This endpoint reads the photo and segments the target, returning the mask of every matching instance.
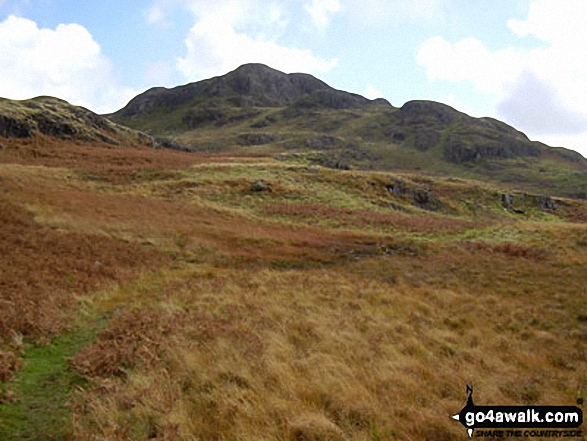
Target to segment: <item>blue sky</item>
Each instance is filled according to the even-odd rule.
[[[491,116],[504,120],[537,140],[574,149],[587,156],[587,29],[587,4],[586,0],[261,0],[136,0],[128,3],[117,0],[0,0],[0,96],[17,99],[51,94],[101,113],[117,110],[137,94],[153,86],[169,87],[223,74],[247,62],[261,62],[286,72],[305,72],[313,74],[334,87],[375,98],[384,97],[397,107],[411,99],[428,99],[443,102],[474,116]]]

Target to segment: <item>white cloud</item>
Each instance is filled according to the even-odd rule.
[[[188,80],[192,81],[226,73],[245,63],[256,62],[266,64],[276,69],[286,72],[324,73],[335,67],[338,63],[336,59],[326,60],[315,55],[308,49],[302,49],[281,45],[277,41],[287,21],[283,17],[282,12],[274,2],[272,7],[256,2],[248,3],[236,0],[224,0],[211,3],[190,3],[189,6],[196,20],[196,24],[192,27],[185,41],[187,52],[186,56],[177,59],[177,68]]]
[[[147,67],[144,74],[144,83],[147,87],[151,86],[155,86],[159,87],[164,86],[172,86],[172,80],[174,72],[173,66],[163,61],[160,61],[149,64]]]
[[[331,13],[335,13],[339,11],[341,7],[340,0],[312,0],[312,3],[305,6],[306,10],[318,28],[324,28],[328,25],[329,17],[328,15]]]
[[[40,29],[35,22],[24,18],[10,16],[0,24],[0,96],[13,99],[26,99],[41,95],[52,95],[99,112],[108,112],[120,107],[135,94],[134,90],[117,87],[113,78],[110,62],[102,53],[100,47],[84,27],[76,24],[60,24],[54,29]]]
[[[369,84],[363,94],[363,96],[371,100],[384,97],[382,96],[384,95],[373,86],[374,85]]]
[[[282,10],[279,5],[275,3],[271,3],[269,6],[269,23],[272,25],[276,24],[283,28],[285,28],[288,24],[288,20],[284,18]]]
[[[584,0],[535,0],[530,6],[527,19],[523,20],[512,19],[508,21],[508,27],[518,35],[522,37],[530,35],[534,36],[543,41],[555,44],[574,44],[578,41],[584,41],[587,37],[587,29],[585,26],[585,17],[587,13],[587,5]]]
[[[476,89],[493,97],[495,114],[531,136],[560,135],[568,142],[571,135],[587,134],[587,65],[585,58],[584,42],[587,38],[587,29],[583,22],[587,12],[587,3],[583,0],[534,0],[531,4],[527,19],[510,19],[507,24],[514,34],[513,46],[491,51],[482,41],[471,37],[452,44],[440,35],[425,41],[419,49],[417,56],[418,63],[425,68],[429,79],[472,83]],[[518,39],[534,37],[541,41],[532,48],[528,48],[528,43]],[[587,152],[587,146],[580,140],[573,145],[582,144],[583,152]]]
[[[468,38],[452,44],[442,37],[438,36],[429,39],[423,43],[419,50],[416,58],[418,63],[426,68],[427,75],[430,80],[469,81],[473,82],[478,89],[484,92],[500,94],[505,83],[514,81],[524,69],[524,54],[512,48],[508,48],[494,52],[490,52],[481,41],[475,38]]]
[[[461,112],[473,117],[483,117],[488,115],[492,112],[489,112],[484,109],[474,108],[462,101],[453,94],[448,93],[440,96],[437,100],[442,103],[446,104]]]
[[[530,139],[537,140],[546,144],[550,146],[557,147],[563,147],[574,150],[580,153],[587,158],[587,132],[582,134],[574,135],[542,135],[538,138],[530,137]]]
[[[227,24],[221,24],[201,22],[194,26],[186,39],[187,53],[186,57],[177,59],[177,66],[181,73],[190,81],[222,74],[234,69],[243,64],[254,62],[262,63],[287,73],[292,72],[327,72],[338,64],[336,59],[328,60],[321,59],[313,55],[310,50],[303,50],[281,46],[274,42],[259,38],[253,38],[245,33],[236,32],[234,28]]]
[[[146,11],[145,15],[147,22],[151,24],[161,22],[163,19],[165,15],[165,11],[163,9],[160,5],[154,5]]]
[[[573,111],[565,107],[555,87],[547,81],[539,79],[533,72],[527,71],[521,75],[508,93],[506,98],[497,105],[497,112],[515,126],[522,127],[532,133],[538,135],[551,134],[572,135],[587,132],[587,117]]]
[[[436,22],[444,20],[446,7],[452,0],[347,0],[344,4],[344,8],[348,11],[349,15],[357,25],[369,28],[400,24],[408,22]]]
[[[182,0],[156,0],[149,8],[144,11],[144,16],[148,24],[152,24],[163,23],[165,20],[170,10],[177,6],[181,5]]]

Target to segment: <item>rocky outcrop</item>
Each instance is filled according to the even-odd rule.
[[[444,155],[447,160],[457,163],[462,163],[470,161],[478,160],[482,158],[494,158],[505,159],[523,156],[529,156],[536,157],[541,153],[542,148],[539,144],[505,136],[495,139],[489,135],[485,136],[473,133],[459,133],[458,132],[450,135],[447,139],[444,148]]]
[[[519,214],[525,213],[525,210],[519,207],[531,208],[534,207],[542,211],[556,211],[559,204],[564,205],[563,201],[554,199],[549,196],[527,194],[525,193],[516,195],[516,196],[506,193],[502,193],[500,196],[501,204],[503,208],[507,209]]]
[[[455,121],[460,115],[460,113],[451,107],[440,103],[429,101],[408,101],[400,109],[399,115],[400,121],[400,125],[414,125],[418,124],[431,125],[435,125],[439,124],[443,125],[447,125]]]
[[[441,136],[438,131],[428,130],[430,131],[420,131],[416,132],[414,140],[414,146],[417,150],[421,151],[425,151],[435,146],[440,140]]]
[[[546,196],[536,196],[535,198],[538,208],[542,210],[552,211],[556,210],[557,206],[557,202],[555,200],[550,197]]]
[[[12,117],[0,114],[0,137],[9,138],[27,138],[31,137],[33,133],[32,126],[25,120]]]
[[[443,208],[445,206],[440,199],[436,196],[434,192],[427,184],[419,185],[409,184],[402,180],[396,178],[392,178],[392,182],[386,185],[385,187],[387,191],[395,196],[401,197],[404,199],[411,200],[412,205],[430,211],[435,211]]]

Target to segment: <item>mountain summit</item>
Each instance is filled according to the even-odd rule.
[[[336,109],[355,108],[363,108],[372,104],[390,105],[384,99],[370,100],[359,95],[337,90],[309,74],[298,73],[286,74],[262,64],[246,64],[225,75],[169,89],[163,88],[153,88],[134,98],[126,107],[112,115],[115,120],[117,116],[134,117],[155,111],[160,107],[164,107],[169,111],[190,104],[198,104],[207,99],[220,99],[231,105],[238,107],[280,107],[292,105],[302,100],[313,101],[325,107]]]

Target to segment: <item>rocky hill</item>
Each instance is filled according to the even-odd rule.
[[[563,148],[551,148],[542,143],[529,140],[525,134],[502,122],[491,118],[473,118],[444,104],[428,101],[410,101],[398,109],[384,99],[370,100],[359,95],[337,90],[309,74],[286,74],[260,64],[247,64],[225,75],[169,89],[154,88],[134,98],[122,109],[106,117],[117,123],[158,136],[166,137],[187,146],[190,150],[211,152],[230,151],[272,153],[284,156],[305,155],[310,162],[333,168],[411,171],[490,180],[514,185],[530,190],[576,197],[587,197],[587,162],[579,153]]]
[[[171,111],[184,106],[196,107],[200,106],[204,108],[225,105],[242,108],[251,107],[282,107],[292,105],[318,105],[332,109],[361,108],[374,104],[390,105],[386,100],[369,100],[359,95],[336,90],[311,75],[302,73],[286,74],[261,64],[247,64],[226,75],[170,89],[162,88],[153,88],[136,97],[123,109],[111,116],[115,120],[119,117],[133,118],[156,113],[161,108]]]

